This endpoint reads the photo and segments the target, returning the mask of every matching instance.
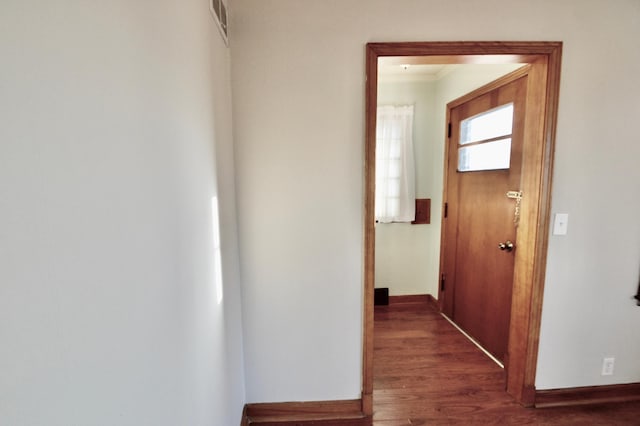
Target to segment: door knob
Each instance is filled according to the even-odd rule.
[[[514,249],[514,243],[509,240],[507,240],[507,241],[503,243],[499,243],[498,247],[499,247],[500,250],[510,252]]]

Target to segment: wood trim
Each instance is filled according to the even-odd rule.
[[[417,295],[403,295],[389,296],[389,303],[394,305],[398,304],[415,303],[424,304],[429,306],[438,311],[439,311],[439,307],[438,302],[431,294],[421,294]]]
[[[249,424],[249,419],[247,413],[247,406],[245,403],[245,405],[243,408],[243,409],[240,426],[248,426]]]
[[[444,224],[444,219],[449,217],[447,194],[447,189],[449,184],[449,180],[447,170],[447,163],[450,153],[450,148],[449,139],[451,135],[449,131],[451,120],[451,110],[447,107],[445,118],[445,132],[443,136],[444,146],[444,154],[445,162],[443,166],[443,176],[442,199],[443,205],[441,214],[440,248],[441,252],[439,262],[439,272],[438,276],[440,280],[438,284],[438,302],[440,311],[446,315],[452,311],[452,303],[453,297],[445,299],[443,292],[443,285],[446,285],[446,279],[455,279],[451,276],[447,277],[442,273],[445,269],[445,258],[443,250],[445,249],[446,239]]]
[[[439,312],[440,310],[439,304],[437,299],[432,295],[431,294],[427,294],[427,304],[433,308],[434,310]]]
[[[546,407],[568,406],[594,404],[599,403],[613,403],[633,401],[640,401],[640,383],[584,387],[568,388],[564,389],[538,390],[535,394],[535,407],[539,408]]]
[[[426,304],[429,303],[429,296],[431,295],[425,294],[420,294],[418,295],[401,295],[389,296],[389,304],[417,303],[422,303]]]
[[[526,154],[531,156],[523,171],[523,186],[526,190],[523,202],[520,229],[524,229],[525,246],[519,245],[519,258],[515,262],[514,285],[519,291],[512,305],[508,365],[507,391],[519,402],[525,405],[532,404],[537,359],[546,259],[551,197],[551,182],[559,89],[562,42],[433,42],[369,43],[366,47],[366,112],[365,145],[364,270],[363,379],[363,411],[370,416],[374,408],[368,405],[373,391],[373,307],[375,247],[374,219],[375,173],[375,140],[377,93],[377,58],[383,56],[425,57],[427,62],[436,63],[511,63],[515,62],[531,64],[530,85],[546,85],[546,91],[529,102],[528,107],[538,108],[539,123],[526,123],[531,129],[526,136],[530,142],[525,145]]]
[[[541,299],[533,303],[534,286],[544,286],[544,280],[537,282],[533,280],[535,267],[541,262],[546,264],[546,258],[536,258],[540,244],[545,244],[547,237],[546,228],[547,218],[541,215],[541,206],[547,198],[541,183],[545,165],[551,165],[544,162],[545,140],[544,136],[545,118],[545,104],[548,91],[546,87],[548,70],[546,57],[542,57],[532,64],[528,78],[527,98],[521,184],[520,189],[523,193],[520,221],[517,234],[518,246],[515,256],[515,260],[509,340],[509,364],[507,368],[507,390],[518,401],[524,405],[531,405],[528,389],[534,386],[536,365],[527,363],[531,354],[537,359],[537,348],[533,354],[530,349],[532,338],[537,342],[539,331],[531,320],[532,312],[536,310],[534,303],[542,303]]]
[[[373,415],[373,346],[374,308],[375,266],[375,166],[376,159],[375,154],[378,66],[378,56],[369,44],[366,53],[366,102],[365,111],[366,117],[365,140],[365,196],[364,219],[364,295],[363,318],[363,343],[362,408],[365,415]]]
[[[503,41],[444,41],[442,42],[376,42],[368,43],[367,47],[377,56],[389,56],[393,57],[406,56],[429,57],[429,61],[424,61],[420,63],[451,64],[488,63],[530,63],[539,55],[552,55],[562,42],[530,41],[519,42]]]
[[[554,162],[555,142],[559,98],[562,50],[562,43],[557,43],[554,49],[549,52],[547,58],[547,88],[545,108],[544,127],[540,176],[540,195],[538,200],[537,233],[533,259],[532,278],[530,301],[529,330],[525,360],[523,389],[525,393],[527,387],[535,388],[535,375],[537,364],[544,288],[547,260],[548,240],[551,212],[552,175]],[[526,405],[528,401],[521,397],[522,402]]]
[[[254,403],[245,405],[241,425],[283,425],[290,424],[339,425],[343,424],[356,425],[365,425],[368,418],[362,413],[362,403],[360,399],[353,400],[320,401],[271,403]]]
[[[363,391],[362,396],[361,410],[364,416],[371,417],[373,414],[373,396],[372,392],[367,394],[366,395]]]

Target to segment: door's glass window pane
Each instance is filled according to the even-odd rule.
[[[460,144],[463,145],[484,140],[510,135],[512,133],[513,113],[513,103],[509,103],[466,119],[461,122]]]
[[[458,171],[464,172],[471,171],[509,169],[510,164],[511,142],[511,138],[506,138],[495,141],[469,146],[464,146],[459,148],[458,163]]]

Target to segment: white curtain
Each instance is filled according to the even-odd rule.
[[[412,222],[415,218],[415,171],[413,141],[413,124],[414,108],[412,104],[404,106],[378,106],[377,112],[376,147],[376,176],[375,217],[377,221],[382,223],[397,222]]]

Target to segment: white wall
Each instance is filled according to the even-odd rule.
[[[206,0],[190,1],[29,2],[5,0],[0,7],[0,273],[0,422],[4,425],[238,425],[244,401],[239,280],[234,199],[229,57],[210,16]],[[217,304],[211,198],[220,199],[224,282],[222,303]]]
[[[437,299],[437,292],[429,291],[437,287],[438,259],[434,263],[433,241],[437,240],[439,245],[439,234],[434,234],[433,222],[429,224],[418,224],[400,223],[376,224],[375,232],[376,244],[375,275],[375,287],[388,287],[390,295],[433,294]],[[432,154],[437,141],[431,138],[435,121],[435,81],[403,81],[387,81],[378,83],[378,105],[415,105],[414,128],[414,150],[416,170],[416,198],[433,198],[441,188],[434,187],[431,172],[436,162],[442,162],[442,158],[436,157]]]
[[[640,310],[630,298],[637,285],[640,266],[640,197],[640,168],[636,167],[640,146],[630,127],[639,114],[640,36],[640,4],[637,0],[491,1],[479,8],[471,1],[308,0],[236,0],[231,30],[233,55],[234,127],[237,136],[238,196],[242,263],[248,400],[257,401],[355,398],[360,393],[363,244],[362,239],[365,44],[370,41],[445,40],[561,40],[564,48],[552,210],[570,213],[569,235],[550,239],[537,386],[543,388],[640,381],[640,341],[634,337],[640,325]],[[616,375],[605,377],[599,375],[603,355],[617,356]]]

